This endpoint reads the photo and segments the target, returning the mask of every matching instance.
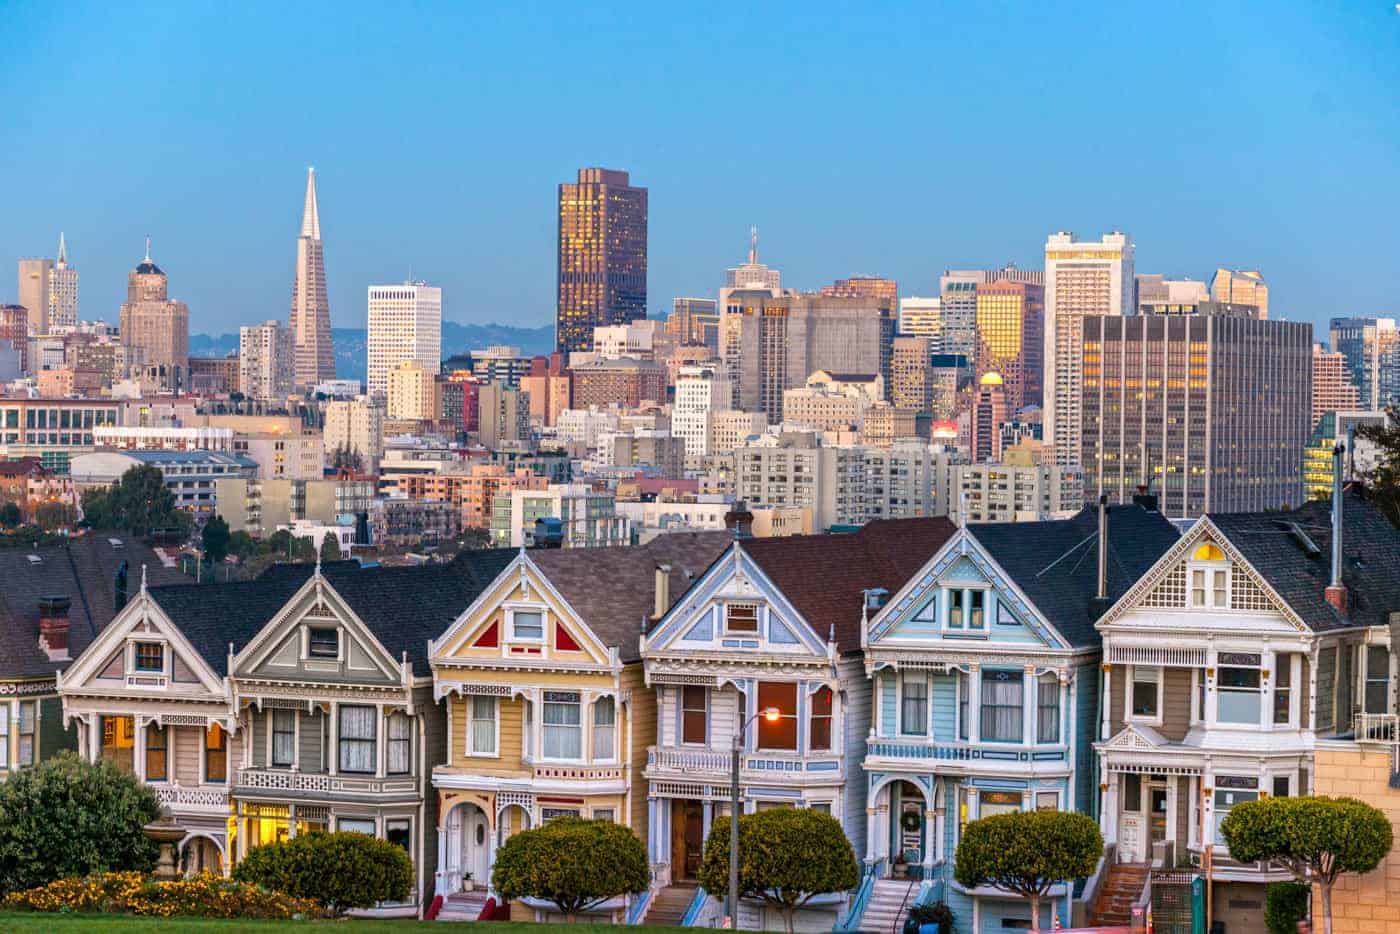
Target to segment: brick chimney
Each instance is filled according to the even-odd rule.
[[[736,500],[724,517],[725,526],[736,539],[752,537],[753,514],[749,511],[744,501]]]
[[[69,649],[69,637],[70,629],[69,610],[71,603],[71,597],[59,595],[41,596],[39,603],[39,640],[41,649],[45,651],[51,661],[69,660],[70,656]]]
[[[1343,539],[1343,497],[1342,479],[1344,444],[1338,443],[1333,448],[1333,485],[1331,509],[1332,513],[1330,582],[1324,592],[1325,599],[1344,617],[1348,613],[1348,593],[1342,577]]]
[[[665,615],[670,606],[670,576],[672,569],[670,564],[658,564],[655,568],[655,585],[654,616],[658,619]]]

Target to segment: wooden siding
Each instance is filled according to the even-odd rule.
[[[629,813],[618,813],[618,818],[626,822],[644,844],[648,838],[647,809],[647,782],[644,776],[647,760],[647,747],[655,744],[657,732],[657,705],[655,692],[646,688],[642,663],[638,662],[626,666],[621,673],[620,686],[625,691],[630,691],[631,701],[620,713],[625,712],[625,720],[621,714],[618,719],[618,730],[624,730],[628,740],[626,749],[628,781],[631,796]]]
[[[858,858],[866,853],[868,781],[859,764],[864,758],[866,741],[871,725],[872,692],[870,679],[866,677],[861,656],[850,653],[839,661],[837,670],[840,689],[838,722],[841,730],[841,747],[845,760],[845,781],[842,796],[842,812],[844,828]]]
[[[1180,742],[1191,728],[1191,694],[1192,670],[1187,668],[1167,667],[1162,669],[1162,686],[1160,702],[1163,723],[1159,730],[1166,739]]]
[[[1124,716],[1127,700],[1125,691],[1127,666],[1121,665],[1111,665],[1110,674],[1109,702],[1111,706],[1109,713],[1110,729],[1109,733],[1110,737],[1116,734],[1124,728],[1125,724]],[[1096,673],[1095,678],[1102,678],[1101,674]]]
[[[465,740],[469,726],[469,712],[468,699],[455,695],[449,701],[452,705],[453,753],[452,767],[473,774],[512,776],[527,775],[531,773],[522,761],[522,739],[524,702],[518,698],[498,698],[499,734],[498,753],[495,757],[466,755]]]

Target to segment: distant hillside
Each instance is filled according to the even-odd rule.
[[[445,321],[443,325],[442,345],[444,357],[465,350],[478,349],[493,345],[517,346],[527,355],[546,354],[554,350],[554,329],[552,324],[532,329],[499,324],[476,325]],[[367,353],[365,328],[333,328],[332,334],[338,378],[362,380],[366,378]],[[189,351],[192,356],[209,357],[224,356],[238,351],[238,334],[209,335],[196,334],[190,336]]]

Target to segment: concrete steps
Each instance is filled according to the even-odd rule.
[[[445,898],[436,920],[443,921],[477,921],[489,897],[485,890],[477,890],[470,892],[459,892]]]
[[[678,884],[665,887],[654,894],[641,923],[650,926],[679,926],[695,894],[697,886],[690,884]]]
[[[1128,925],[1131,921],[1131,906],[1138,899],[1146,882],[1150,868],[1149,864],[1118,863],[1111,867],[1096,900],[1093,913],[1093,923],[1103,926]]]
[[[899,934],[906,916],[915,896],[913,890],[919,883],[894,880],[876,880],[858,929],[861,934]]]

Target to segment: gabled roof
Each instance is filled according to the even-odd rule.
[[[655,613],[656,567],[670,564],[669,601],[674,604],[734,540],[729,532],[663,533],[642,546],[528,551],[529,558],[602,643],[617,648],[622,663],[640,660],[639,644],[644,621],[650,620]]]
[[[823,642],[834,632],[839,651],[859,650],[865,590],[882,588],[893,594],[927,562],[955,532],[955,526],[945,517],[871,521],[852,534],[799,536],[742,540],[742,547],[801,614]]]
[[[1096,606],[1098,551],[1098,508],[1085,508],[1069,519],[1018,523],[969,523],[969,531],[1039,610],[1070,644],[1079,647],[1100,645],[1101,639],[1093,624],[1098,615],[1135,584],[1178,539],[1177,529],[1158,512],[1133,504],[1108,507],[1108,548],[1107,601]]]
[[[123,560],[128,562],[128,599],[134,598],[140,587],[143,564],[147,569],[148,583],[171,583],[189,579],[175,568],[167,568],[158,553],[126,533],[94,531],[60,545],[0,549],[0,679],[42,678],[68,667],[69,661],[51,661],[38,645],[39,599],[44,596],[69,596],[69,656],[75,659],[115,615],[113,603],[113,580]]]
[[[1325,600],[1324,592],[1330,580],[1331,545],[1331,502],[1314,500],[1292,511],[1259,513],[1211,513],[1206,517],[1307,625],[1315,631],[1387,624],[1389,613],[1400,612],[1400,532],[1357,491],[1348,491],[1343,502],[1343,581],[1348,591],[1348,612],[1342,615]],[[1301,535],[1316,546],[1311,553]]]

